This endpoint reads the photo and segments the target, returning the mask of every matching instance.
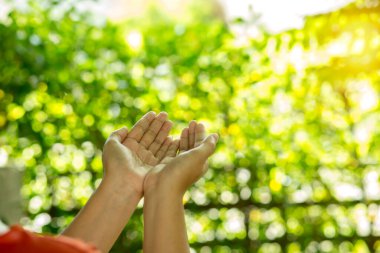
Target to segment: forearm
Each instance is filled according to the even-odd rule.
[[[103,180],[99,187],[92,196],[67,229],[62,233],[64,235],[80,239],[93,244],[99,248],[102,252],[108,252],[129,220],[137,205],[141,197],[132,190],[123,189],[119,187],[116,187],[114,182]]]
[[[189,252],[189,246],[186,231],[186,227],[184,215],[184,209],[182,201],[182,194],[178,194],[168,189],[159,189],[145,195],[144,200],[144,253],[185,253]]]

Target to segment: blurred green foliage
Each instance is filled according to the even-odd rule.
[[[211,169],[185,196],[189,238],[192,248],[199,252],[289,252],[380,252],[380,126],[379,84],[380,73],[380,10],[378,1],[358,1],[338,11],[308,18],[304,28],[273,35],[261,31],[253,38],[234,35],[221,20],[197,12],[191,19],[184,21],[172,20],[158,11],[152,11],[144,17],[118,25],[71,8],[62,9],[59,3],[46,6],[34,4],[26,11],[14,11],[0,25],[0,151],[9,156],[9,160],[25,167],[23,190],[26,216],[20,220],[24,226],[45,233],[58,233],[68,225],[99,183],[102,176],[101,151],[103,143],[111,131],[123,125],[130,126],[148,110],[167,111],[175,124],[175,135],[193,118],[205,122],[209,129],[221,133],[221,143],[211,162]],[[140,249],[143,234],[141,205],[113,248],[113,252],[136,252]]]

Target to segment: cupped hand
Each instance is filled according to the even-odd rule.
[[[191,121],[188,127],[182,130],[180,140],[171,140],[168,136],[158,152],[164,155],[160,162],[149,171],[145,178],[144,185],[144,194],[153,192],[159,188],[165,188],[173,193],[181,195],[206,172],[208,168],[207,161],[210,156],[214,153],[218,137],[217,133],[206,136],[204,124]]]
[[[166,140],[172,126],[171,122],[167,120],[167,113],[162,112],[157,115],[153,112],[149,112],[142,117],[133,127],[130,132],[124,127],[113,132],[107,140],[104,146],[103,153],[104,179],[122,188],[130,188],[142,197],[143,191],[143,185],[144,179],[149,170],[161,162],[164,157],[162,150],[163,145]]]

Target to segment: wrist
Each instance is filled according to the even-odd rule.
[[[165,182],[165,180],[159,180],[158,178],[154,184],[150,184],[146,187],[144,187],[144,199],[148,199],[153,198],[157,199],[164,198],[172,201],[173,200],[181,200],[181,202],[185,192],[185,190],[179,189],[174,185],[169,182]]]
[[[143,192],[132,185],[124,182],[120,182],[120,180],[115,180],[109,177],[104,177],[99,186],[99,189],[106,191],[117,199],[120,199],[120,201],[125,201],[126,198],[131,199],[136,199],[140,200],[143,196]]]

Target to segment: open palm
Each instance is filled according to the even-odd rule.
[[[165,153],[164,158],[159,161],[156,166],[153,167],[146,176],[144,183],[144,192],[148,192],[154,190],[161,185],[169,185],[173,191],[184,193],[188,187],[198,180],[208,169],[207,160],[209,156],[213,154],[219,135],[213,134],[206,136],[206,132],[203,124],[193,121],[188,125],[190,126],[182,131],[180,140],[173,140],[167,139],[161,147],[160,152]]]
[[[161,162],[165,155],[162,149],[171,140],[167,137],[172,126],[171,122],[167,120],[167,113],[161,113],[156,116],[154,112],[149,112],[142,117],[133,127],[129,133],[126,127],[114,132],[107,141],[104,147],[103,156],[103,161],[105,169],[105,176],[110,177],[127,185],[142,195],[143,193],[143,184],[145,176],[149,170]]]

